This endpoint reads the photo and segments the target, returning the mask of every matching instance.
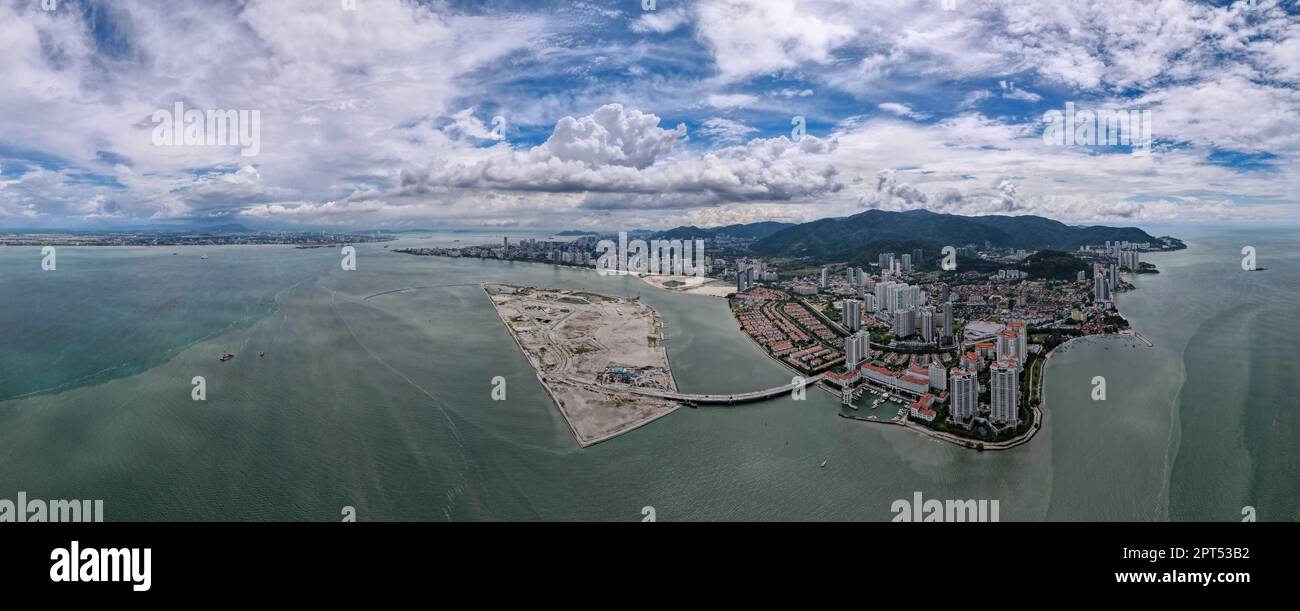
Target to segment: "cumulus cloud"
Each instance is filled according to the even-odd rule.
[[[679,124],[673,130],[661,129],[659,117],[632,109],[627,111],[619,104],[610,104],[597,109],[594,113],[580,118],[566,117],[561,119],[546,142],[531,152],[536,158],[564,162],[577,162],[588,168],[611,165],[643,169],[654,163],[659,156],[671,153],[678,140],[686,136],[686,126]]]
[[[928,202],[928,197],[921,191],[909,185],[898,182],[895,170],[889,169],[878,173],[874,190],[859,194],[859,201],[863,206],[868,208],[900,211],[922,207]]]
[[[591,208],[708,206],[723,201],[785,201],[839,191],[840,187],[835,166],[826,159],[836,149],[837,142],[809,136],[795,142],[784,137],[752,140],[748,143],[708,151],[701,155],[670,156],[676,143],[687,135],[682,124],[671,130],[660,128],[660,118],[611,103],[584,117],[562,119],[544,143],[526,151],[503,150],[469,164],[451,162],[403,173],[404,192],[483,188],[526,191],[623,194],[635,197],[613,198],[599,196],[588,198],[584,205]],[[739,124],[726,126],[734,131]]]

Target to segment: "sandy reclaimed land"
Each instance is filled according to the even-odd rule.
[[[676,391],[666,352],[659,342],[659,324],[655,311],[647,305],[619,297],[582,291],[485,284],[484,290],[570,427],[580,445],[586,447],[629,431],[670,413],[679,407],[678,403],[628,394],[598,386],[612,366],[638,370],[638,386]]]
[[[716,283],[716,279],[706,277],[675,275],[642,275],[641,279],[648,284],[657,288],[691,294],[696,294],[724,298],[736,292],[736,288],[730,284]],[[678,285],[669,285],[670,282],[681,283]]]

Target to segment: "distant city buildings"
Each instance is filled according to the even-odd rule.
[[[1005,280],[1012,281],[1027,278],[1027,273],[1021,270],[1011,269],[1002,269],[995,276],[1000,280]]]
[[[1127,269],[1131,271],[1136,271],[1140,269],[1140,252],[1136,250],[1122,250],[1117,253],[1117,259],[1119,267]]]
[[[911,309],[923,305],[920,288],[899,282],[882,281],[875,284],[876,302],[877,310],[883,312],[895,312]]]

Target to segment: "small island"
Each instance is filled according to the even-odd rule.
[[[653,393],[672,394],[677,390],[666,352],[660,343],[662,324],[653,308],[634,299],[574,290],[483,284],[483,290],[569,426],[582,448],[600,443],[665,416],[680,407],[680,403],[657,397]]]

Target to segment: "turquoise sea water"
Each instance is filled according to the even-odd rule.
[[[1295,240],[1287,230],[1188,230],[1189,250],[1150,256],[1163,273],[1132,279],[1140,290],[1121,296],[1121,307],[1156,348],[1117,338],[1074,343],[1049,364],[1045,429],[1029,444],[1010,452],[975,453],[891,427],[838,419],[838,400],[825,393],[733,408],[685,409],[612,441],[581,450],[476,284],[485,281],[588,289],[643,297],[666,319],[669,353],[680,388],[694,393],[769,388],[790,378],[740,333],[723,300],[653,289],[639,280],[544,265],[407,256],[393,248],[448,241],[445,236],[360,245],[357,272],[343,272],[337,250],[278,247],[156,248],[60,248],[56,272],[40,272],[40,248],[0,248],[0,497],[103,498],[108,520],[337,520],[342,506],[355,506],[360,520],[640,520],[642,507],[654,506],[658,520],[889,520],[891,502],[919,491],[927,498],[1000,500],[1002,520],[1237,520],[1243,505],[1255,506],[1262,520],[1300,519],[1300,480],[1295,453],[1300,438],[1294,369],[1298,353],[1300,285]],[[1241,272],[1239,250],[1256,245],[1264,272]],[[1107,377],[1108,401],[1091,401],[1091,379]],[[190,400],[192,377],[206,377],[208,401]],[[507,378],[508,401],[491,400],[492,377]],[[239,356],[226,364],[216,358],[227,349]]]

